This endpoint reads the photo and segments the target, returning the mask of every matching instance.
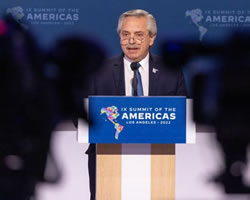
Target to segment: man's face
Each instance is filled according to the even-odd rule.
[[[127,56],[130,60],[139,62],[140,61],[144,58],[145,58],[149,50],[150,46],[152,46],[154,42],[155,36],[150,36],[147,27],[147,21],[146,17],[134,17],[130,16],[132,17],[126,17],[123,22],[120,33],[120,42],[123,53]]]

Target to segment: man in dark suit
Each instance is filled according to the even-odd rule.
[[[149,82],[148,95],[145,95],[146,91],[144,91],[144,96],[186,96],[186,89],[185,82],[182,71],[169,68],[165,65],[159,56],[149,54]],[[98,95],[105,95],[132,96],[126,93],[126,88],[124,68],[124,61],[123,63],[124,53],[120,56],[111,58],[105,64],[102,71],[101,71],[99,76],[95,77],[97,79],[93,81],[93,94]]]
[[[165,66],[160,57],[152,55],[149,51],[155,40],[157,32],[156,22],[153,16],[144,10],[132,10],[124,13],[120,16],[117,29],[120,38],[120,42],[123,53],[121,56],[110,58],[104,65],[101,71],[93,78],[93,82],[91,90],[91,95],[108,95],[131,96],[134,94],[134,87],[132,83],[135,77],[135,71],[132,66],[134,62],[139,66],[137,70],[138,70],[141,81],[136,80],[136,84],[141,83],[142,91],[141,95],[146,96],[186,96],[186,87],[184,77],[182,71],[169,68]],[[95,158],[95,145],[91,144],[87,152],[89,155],[89,166],[90,182],[91,200],[95,200]]]

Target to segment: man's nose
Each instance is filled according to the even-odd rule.
[[[129,40],[129,44],[134,44],[135,42],[135,41],[134,37],[130,37]]]

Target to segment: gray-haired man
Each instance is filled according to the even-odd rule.
[[[95,76],[91,90],[91,95],[107,95],[132,96],[134,87],[133,86],[132,81],[134,77],[134,72],[131,63],[138,63],[140,67],[137,69],[140,73],[143,96],[186,96],[186,86],[182,71],[168,68],[157,55],[156,57],[149,52],[150,48],[154,43],[155,37],[156,39],[157,29],[156,22],[154,17],[146,11],[137,9],[125,12],[120,16],[117,29],[120,39],[120,43],[123,53],[119,56],[114,57],[106,61],[102,71]],[[90,190],[91,190],[91,200],[95,200],[95,145],[91,144],[87,152],[89,156]]]

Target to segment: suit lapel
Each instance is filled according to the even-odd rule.
[[[124,72],[124,68],[123,55],[122,55],[118,57],[118,58],[113,64],[113,78],[115,86],[115,95],[118,95],[125,96],[125,85]],[[159,74],[160,74],[159,69],[157,65],[157,63],[154,59],[154,58],[150,53],[149,64],[149,96],[154,96],[158,95],[158,85],[160,77]]]
[[[159,93],[157,92],[158,90],[158,85],[160,77],[159,74],[159,70],[157,66],[155,60],[154,62],[154,58],[150,53],[149,64],[149,96],[155,96]]]
[[[115,86],[116,92],[115,90],[116,95],[120,95],[125,96],[125,85],[124,74],[124,70],[123,55],[121,55],[121,57],[120,55],[115,63],[114,61],[113,68],[113,78]]]

